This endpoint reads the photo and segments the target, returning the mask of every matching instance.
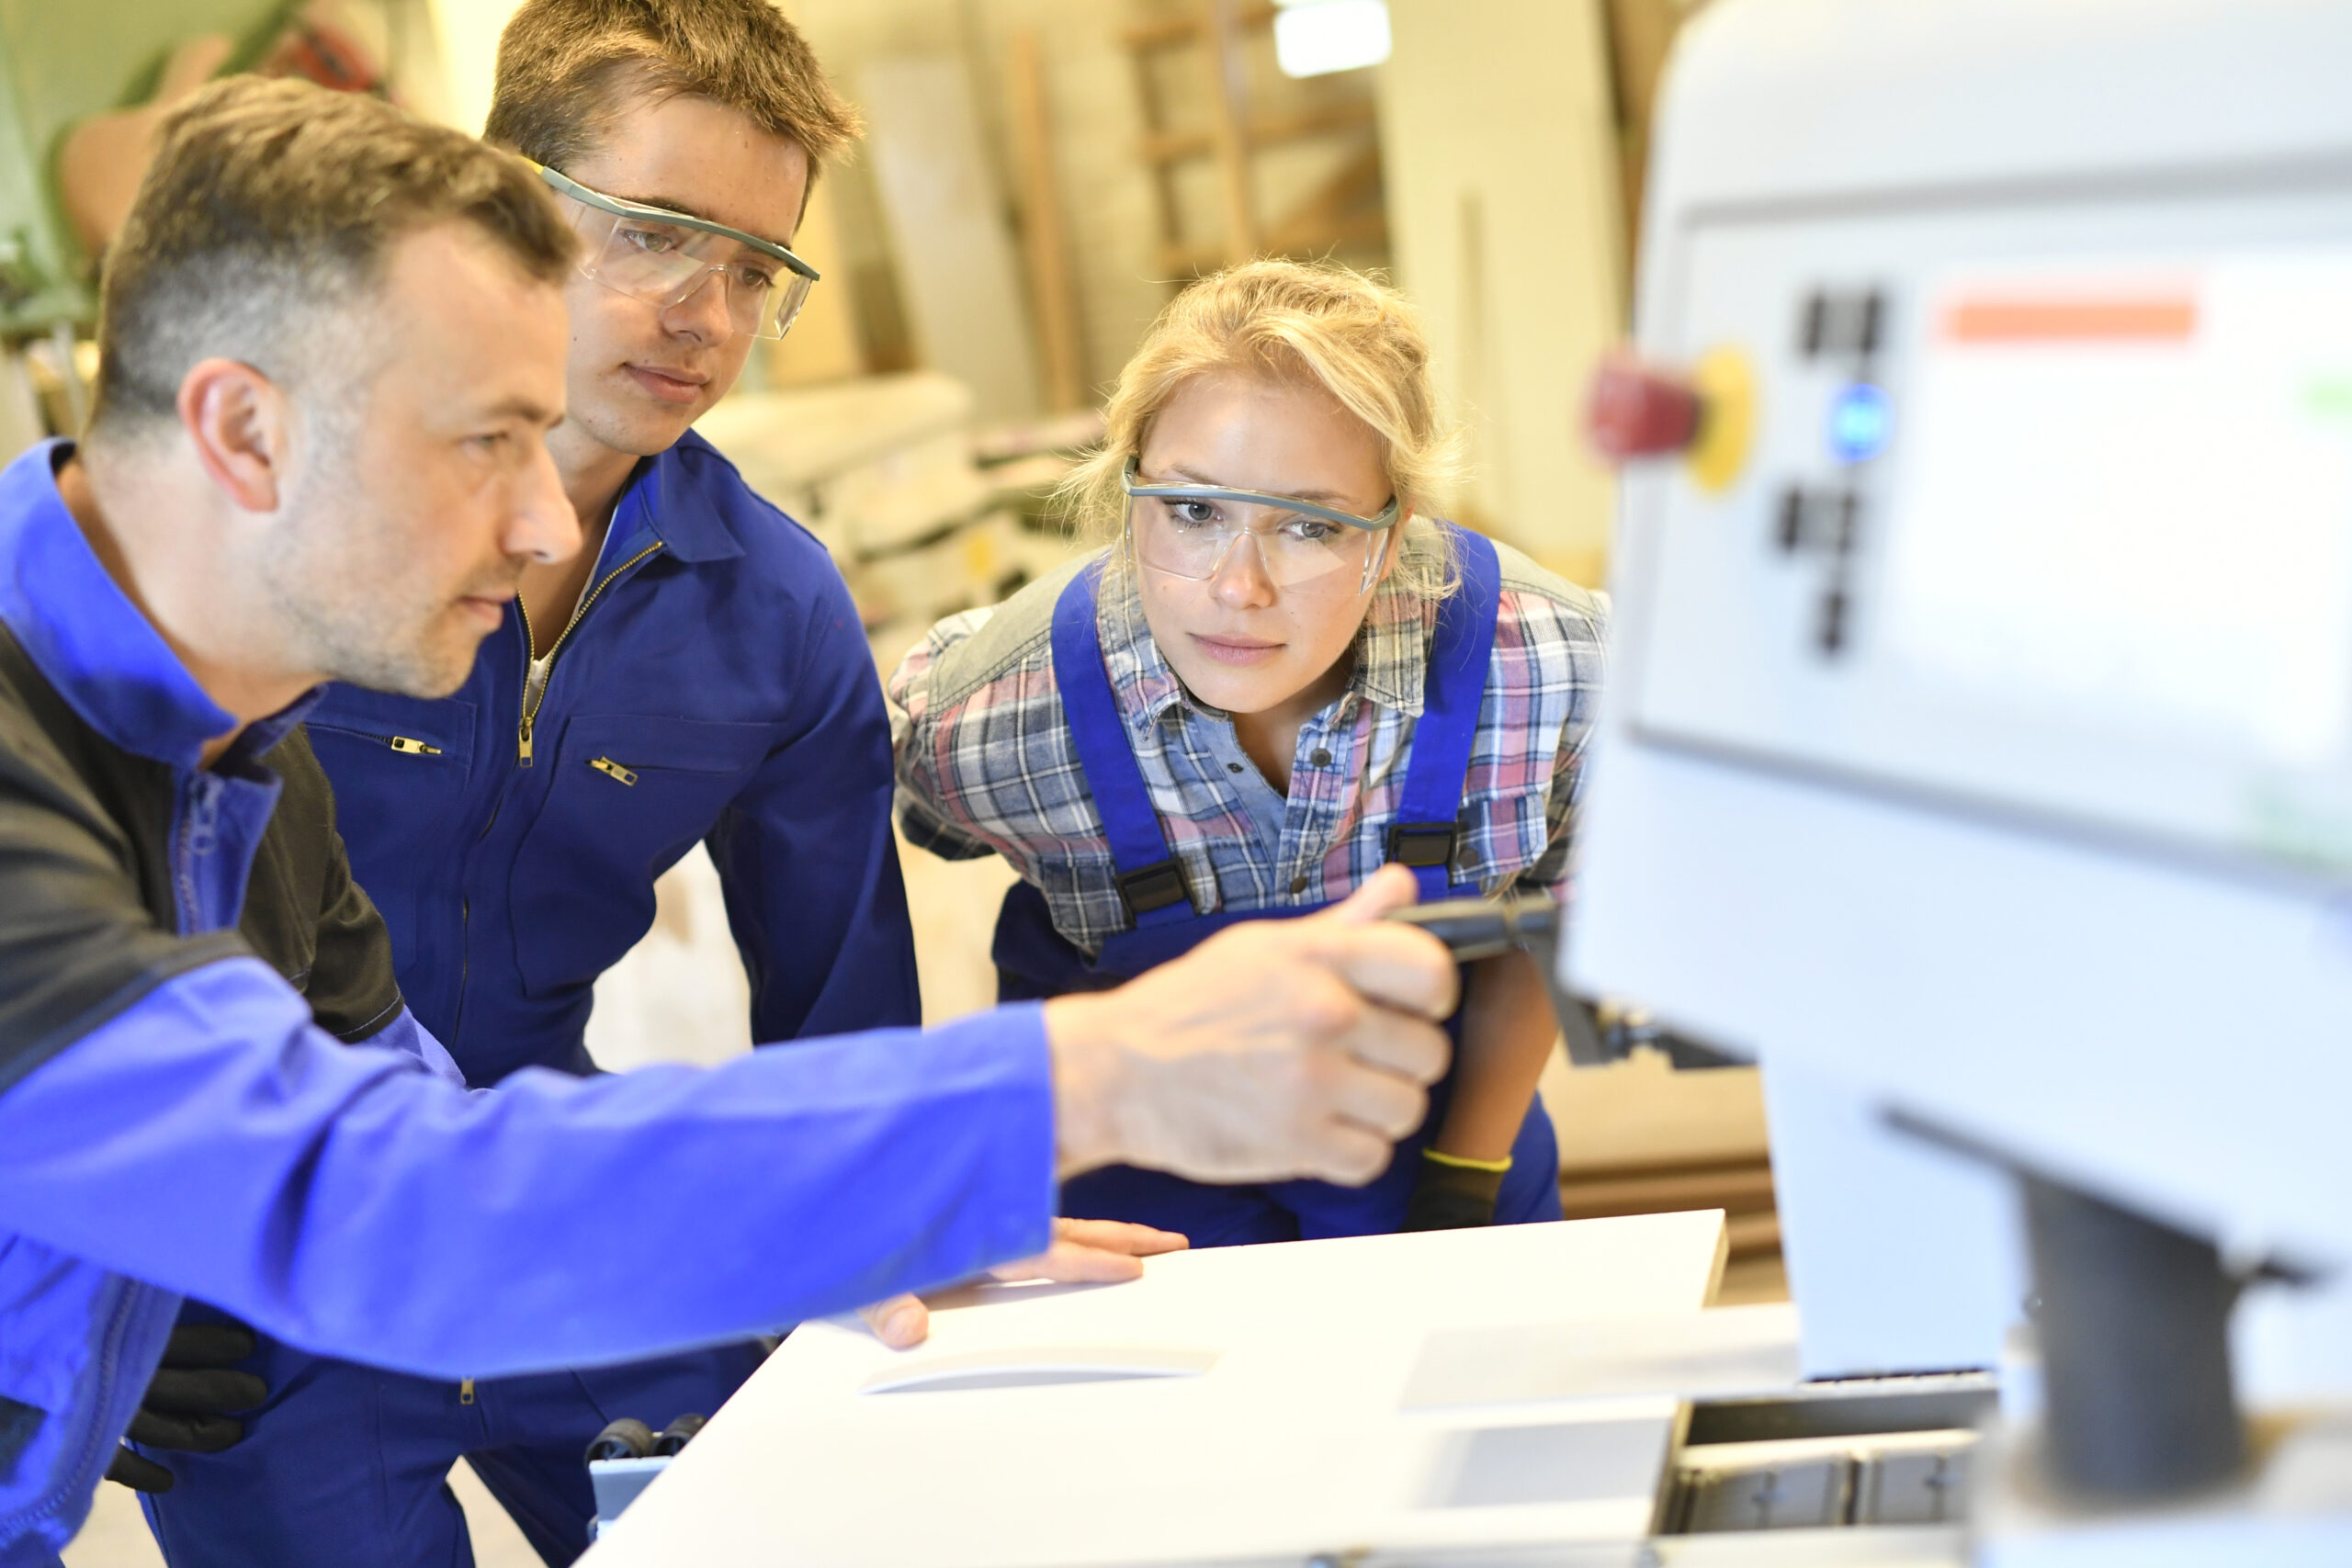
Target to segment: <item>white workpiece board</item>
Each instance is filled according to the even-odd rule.
[[[1670,1394],[1408,1413],[1402,1395],[1433,1330],[1688,1313],[1707,1303],[1724,1247],[1721,1212],[1706,1212],[1220,1249],[1155,1258],[1138,1282],[1098,1287],[988,1286],[934,1312],[930,1343],[910,1353],[888,1350],[850,1318],[797,1330],[591,1554],[591,1568],[824,1564],[1026,1565],[1229,1561],[1340,1549],[1541,1540],[1635,1540],[1646,1531],[1677,1409]],[[1201,1375],[1030,1387],[888,1393],[863,1392],[878,1374],[1003,1351],[1087,1348],[1215,1355]],[[1546,1452],[1599,1452],[1614,1481],[1585,1499],[1473,1506],[1500,1428],[1545,1427],[1534,1445],[1502,1438],[1503,1467],[1547,1464]],[[1598,1451],[1572,1429],[1594,1422]]]

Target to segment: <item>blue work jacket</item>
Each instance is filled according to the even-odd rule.
[[[452,697],[429,701],[334,685],[307,721],[313,747],[333,781],[354,872],[384,915],[408,1004],[479,1086],[528,1065],[592,1071],[582,1042],[594,981],[650,928],[656,878],[701,840],[708,843],[752,987],[752,1039],[765,1042],[921,1021],[912,942],[890,819],[893,782],[889,724],[865,632],[836,567],[814,536],[746,487],[732,464],[692,433],[639,468],[621,495],[577,614],[553,648],[541,696],[530,694],[530,635],[519,603],[484,645],[468,682]]]
[[[406,1012],[353,1046],[319,1030],[304,999],[237,936],[248,871],[279,793],[266,753],[302,705],[255,728],[209,769],[198,766],[204,740],[234,728],[106,572],[56,493],[52,445],[0,471],[0,620],[26,673],[0,711],[0,1568],[51,1563],[79,1526],[187,1293],[303,1349],[447,1379],[598,1364],[729,1339],[970,1273],[1046,1245],[1055,1193],[1051,1072],[1036,1011],[1006,1009],[926,1033],[903,1029],[748,1055],[712,1071],[669,1066],[585,1080],[538,1071],[471,1093],[425,1064],[433,1053]],[[143,778],[166,821],[130,820],[108,777]]]

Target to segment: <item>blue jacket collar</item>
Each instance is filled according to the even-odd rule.
[[[701,493],[695,470],[723,460],[704,438],[690,430],[672,447],[653,457],[632,480],[623,501],[623,511],[633,499],[641,506],[640,518],[673,557],[690,563],[741,557],[745,552],[723,515],[723,508]],[[619,531],[619,514],[616,511],[616,533]]]
[[[70,442],[51,441],[36,446],[0,470],[0,615],[34,663],[73,710],[111,744],[134,754],[192,770],[206,741],[237,728],[237,719],[208,695],[160,636],[106,571],[56,490],[55,468],[72,450]],[[297,722],[314,698],[314,693],[277,715],[249,727],[232,750],[241,760],[263,752]]]

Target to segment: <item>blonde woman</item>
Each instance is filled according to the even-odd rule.
[[[1340,268],[1266,260],[1232,268],[1188,288],[1155,322],[1109,400],[1106,443],[1065,488],[1075,517],[1102,547],[1000,606],[944,620],[893,674],[900,822],[910,840],[951,859],[999,852],[1021,874],[1001,913],[994,951],[1006,999],[1116,984],[1240,919],[1300,915],[1340,898],[1391,859],[1415,868],[1426,898],[1555,888],[1565,878],[1569,814],[1602,664],[1602,604],[1521,556],[1430,515],[1453,446],[1436,412],[1426,341],[1408,305],[1392,289]],[[1220,1190],[1125,1167],[1080,1177],[1063,1190],[1065,1214],[1146,1222],[1204,1246],[1559,1218],[1554,1132],[1532,1091],[1555,1030],[1535,964],[1520,955],[1475,964],[1466,976],[1455,1067],[1385,1175],[1360,1190],[1306,1181]]]

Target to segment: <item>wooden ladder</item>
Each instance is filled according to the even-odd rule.
[[[1123,38],[1135,62],[1147,129],[1140,152],[1154,176],[1161,227],[1161,265],[1176,281],[1263,254],[1316,257],[1342,247],[1386,250],[1389,231],[1384,206],[1375,105],[1369,96],[1284,114],[1252,114],[1246,48],[1251,33],[1270,28],[1276,7],[1263,0],[1197,0],[1191,12],[1128,27]],[[1261,149],[1318,138],[1339,138],[1360,145],[1326,182],[1288,212],[1269,222],[1260,217],[1252,157]],[[1165,52],[1199,50],[1211,121],[1206,129],[1170,128],[1154,63]],[[1219,175],[1221,235],[1213,242],[1187,238],[1175,174],[1181,164],[1213,158]]]

